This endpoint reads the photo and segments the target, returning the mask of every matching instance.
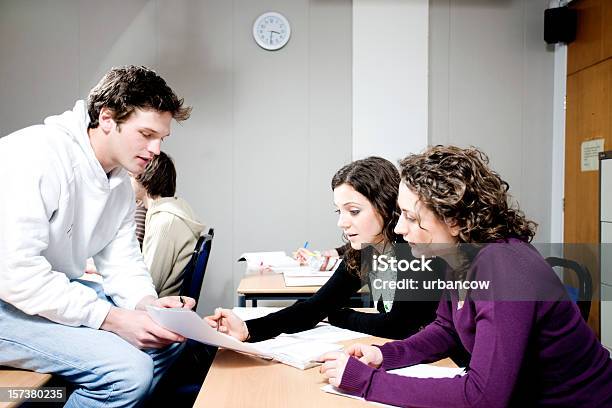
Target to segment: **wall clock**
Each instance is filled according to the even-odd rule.
[[[279,13],[275,12],[266,12],[259,16],[255,21],[253,25],[253,36],[257,44],[264,49],[273,51],[280,49],[288,43],[291,32],[290,24],[286,17]]]

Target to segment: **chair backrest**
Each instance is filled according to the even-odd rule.
[[[589,271],[587,267],[571,260],[557,257],[549,257],[545,259],[551,267],[561,267],[574,271],[578,280],[578,285],[577,304],[584,320],[587,321],[590,312],[592,296],[592,279]]]
[[[212,227],[208,233],[201,236],[198,240],[191,258],[183,271],[183,281],[179,295],[193,297],[198,302],[205,273],[210,255],[212,244],[212,240],[214,236],[214,230]]]

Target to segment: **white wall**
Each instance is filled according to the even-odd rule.
[[[553,161],[553,131],[554,77],[555,70],[554,51],[547,47],[543,39],[543,14],[548,5],[548,0],[462,0],[430,0],[430,89],[429,140],[431,144],[454,144],[464,146],[474,145],[481,148],[489,155],[492,165],[510,185],[510,191],[528,217],[539,223],[537,241],[551,242],[551,224]],[[558,178],[558,164],[555,173]]]
[[[83,98],[104,72],[114,65],[143,64],[157,70],[187,103],[194,106],[192,117],[182,125],[173,125],[172,135],[162,147],[175,159],[178,175],[178,193],[187,199],[203,221],[215,228],[215,238],[199,311],[207,312],[217,305],[232,306],[235,300],[235,289],[245,268],[235,262],[241,252],[261,250],[292,250],[308,239],[313,247],[327,248],[340,243],[332,201],[330,182],[335,171],[351,159],[352,90],[352,8],[349,0],[240,0],[230,1],[110,0],[103,2],[60,0],[45,2],[33,0],[5,0],[0,3],[0,99],[0,136],[33,123],[40,123],[45,116],[71,108],[75,99]],[[283,12],[292,24],[292,37],[287,46],[276,52],[264,51],[257,46],[251,37],[252,23],[259,14],[271,10]]]
[[[429,4],[427,0],[353,0],[353,158],[358,159],[370,155],[379,155],[394,162],[410,153],[420,152],[427,144],[428,112],[428,16]]]
[[[553,132],[552,155],[551,194],[551,218],[550,241],[554,243],[564,242],[563,200],[564,194],[564,178],[565,174],[564,170],[565,148],[565,105],[567,74],[567,45],[563,44],[558,44],[554,46],[555,53],[554,62],[554,89],[552,105],[553,107]]]

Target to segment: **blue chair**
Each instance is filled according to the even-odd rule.
[[[182,296],[187,296],[194,299],[198,302],[211,250],[212,242],[214,235],[214,230],[212,227],[207,234],[201,236],[198,240],[191,258],[183,271],[183,282],[179,294]]]
[[[591,306],[592,296],[592,279],[589,271],[587,267],[571,260],[557,257],[549,257],[545,259],[551,267],[560,267],[574,271],[575,274],[578,280],[578,287],[576,288],[566,286],[571,298],[576,302],[582,316],[585,321],[588,321]]]
[[[156,389],[152,402],[145,406],[192,406],[196,399],[204,379],[215,355],[217,348],[206,345],[193,340],[188,340],[182,353],[166,374]],[[199,238],[189,261],[183,271],[183,281],[179,295],[193,297],[198,302],[211,250],[214,229],[211,229]]]

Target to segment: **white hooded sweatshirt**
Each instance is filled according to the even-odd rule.
[[[94,290],[73,280],[82,276],[88,258],[93,257],[99,272],[102,276],[104,292],[120,307],[132,310],[145,295],[157,296],[143,260],[135,234],[134,214],[135,200],[128,175],[123,168],[115,169],[107,176],[95,156],[87,134],[88,115],[83,101],[78,101],[73,109],[61,115],[48,117],[42,125],[36,125],[20,130],[0,139],[0,182],[2,187],[0,199],[0,299],[31,315],[39,315],[64,325],[100,328],[111,306],[107,301],[99,299]]]

